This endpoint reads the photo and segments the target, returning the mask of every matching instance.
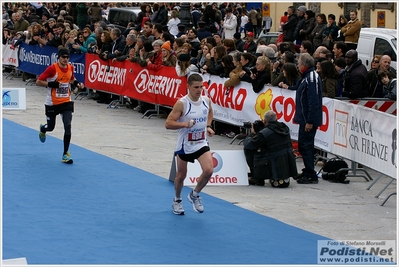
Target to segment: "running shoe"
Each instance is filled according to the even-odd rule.
[[[173,211],[174,214],[179,215],[184,215],[184,210],[182,204],[182,200],[177,200],[173,199],[172,205]]]
[[[187,197],[188,199],[192,204],[194,211],[199,212],[197,213],[202,213],[204,210],[204,208],[201,201],[201,197],[199,196],[196,197],[194,196],[192,190]]]
[[[46,140],[46,133],[41,132],[41,130],[44,125],[45,124],[40,124],[39,133],[39,139],[43,144]]]
[[[63,155],[62,160],[63,163],[72,164],[73,162],[72,158],[70,156],[69,152],[67,152]]]

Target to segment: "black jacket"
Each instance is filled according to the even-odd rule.
[[[366,67],[361,63],[363,62],[359,59],[349,67],[345,71],[343,79],[343,96],[351,98],[358,98],[367,97],[368,93],[367,79],[367,75],[368,73]]]
[[[257,45],[253,40],[251,43],[247,44],[247,42],[244,42],[243,49],[243,51],[247,51],[247,52],[252,54],[254,55],[256,53]]]
[[[165,6],[165,5],[161,7],[160,8],[158,12],[157,21],[154,23],[159,23],[163,25],[166,25],[168,20],[168,12]]]
[[[124,51],[126,44],[126,40],[124,36],[122,35],[121,34],[112,44],[112,48],[109,52],[108,50],[109,53],[107,53],[107,58],[110,59],[116,58],[119,55],[114,53],[115,51],[119,51],[121,54],[123,50]]]
[[[244,42],[242,39],[238,39],[235,43],[236,47],[237,50],[241,52],[243,52],[244,49],[243,48],[245,43]]]
[[[295,40],[302,40],[302,36],[299,33],[300,30],[302,29],[305,22],[306,21],[304,16],[300,17],[298,17],[298,19],[294,32],[294,36]]]
[[[257,180],[272,179],[285,179],[290,177],[294,177],[298,174],[295,160],[295,156],[293,152],[289,128],[285,123],[276,121],[274,122],[270,122],[266,127],[255,134],[250,134],[244,141],[244,151],[252,151],[253,159],[253,166],[249,166],[255,179]],[[262,165],[268,165],[268,171],[261,173],[257,172]],[[246,152],[246,156],[252,154]]]
[[[291,42],[295,41],[295,39],[294,35],[296,26],[298,21],[298,17],[297,14],[292,14],[289,18],[287,22],[283,25],[282,26],[284,37],[284,41],[291,41]]]
[[[259,93],[264,88],[265,84],[270,83],[271,81],[271,71],[268,71],[264,70],[260,72],[257,72],[256,75],[256,80],[255,78],[252,82],[253,90],[255,93]]]

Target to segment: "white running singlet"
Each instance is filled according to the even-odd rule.
[[[190,154],[195,152],[205,146],[208,146],[207,135],[207,123],[209,111],[209,105],[210,101],[208,97],[202,95],[197,102],[192,101],[187,95],[178,100],[183,103],[183,115],[176,121],[181,122],[186,122],[191,120],[195,120],[195,125],[190,128],[182,128],[178,130],[178,135],[177,144],[175,152],[178,154]]]

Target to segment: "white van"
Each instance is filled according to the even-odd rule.
[[[397,69],[397,29],[373,28],[362,28],[359,37],[357,50],[358,54],[358,58],[362,60],[362,63],[367,67],[365,68],[370,69],[372,60],[375,55],[383,55],[384,51],[389,51],[392,60],[391,65],[393,68]]]

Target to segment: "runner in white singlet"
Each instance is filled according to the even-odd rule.
[[[202,213],[204,210],[199,194],[208,182],[213,172],[213,163],[212,158],[208,144],[207,136],[213,136],[214,132],[211,125],[213,118],[213,111],[209,97],[202,96],[203,84],[203,78],[198,74],[191,74],[188,79],[188,94],[177,101],[167,119],[165,125],[167,129],[179,130],[177,144],[175,152],[177,160],[177,173],[174,181],[175,189],[175,197],[172,202],[173,212],[178,215],[184,215],[184,210],[182,206],[181,192],[187,173],[187,163],[197,160],[200,164],[202,169],[202,173],[195,188],[187,197],[192,204],[193,208],[196,212]]]

